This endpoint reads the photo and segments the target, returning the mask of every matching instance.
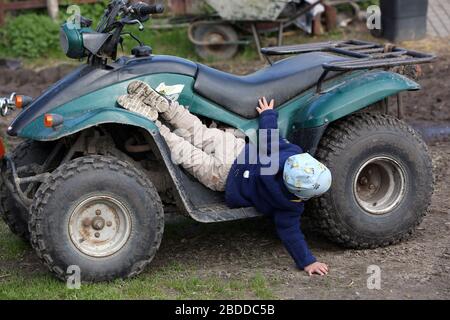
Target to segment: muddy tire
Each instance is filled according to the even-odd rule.
[[[368,113],[355,115],[333,124],[329,127],[321,141],[316,155],[318,159],[329,167],[333,176],[332,188],[324,195],[311,201],[310,206],[311,218],[315,220],[315,224],[328,238],[345,246],[355,248],[371,248],[393,244],[401,241],[410,236],[426,215],[433,191],[432,161],[425,144],[416,132],[401,120],[385,115]]]
[[[238,35],[232,26],[219,24],[201,24],[195,28],[193,36],[195,40],[204,42],[225,41],[238,41]],[[202,59],[207,60],[212,59],[225,60],[230,59],[235,56],[239,48],[238,44],[229,44],[225,45],[196,45],[195,48],[196,52]]]
[[[1,216],[12,232],[16,235],[27,241],[28,241],[30,236],[28,228],[29,210],[18,202],[13,196],[2,180],[0,180],[0,204]],[[12,152],[10,156],[16,165],[17,168],[22,166],[35,164],[42,165],[47,158],[53,144],[28,140],[19,144]],[[32,169],[21,172],[20,176],[25,176],[33,174]],[[22,185],[22,189],[26,189],[28,185]],[[36,190],[30,190],[31,194]]]
[[[57,168],[46,181],[39,187],[30,210],[31,216],[30,223],[31,243],[40,258],[57,277],[64,280],[69,266],[78,266],[81,272],[81,281],[86,282],[108,281],[117,278],[126,278],[139,274],[154,257],[161,242],[164,226],[164,218],[161,200],[152,182],[132,164],[114,157],[94,155],[78,158]]]

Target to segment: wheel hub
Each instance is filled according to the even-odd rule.
[[[94,257],[104,257],[112,255],[121,249],[127,241],[131,232],[131,217],[130,212],[126,205],[114,197],[103,195],[98,195],[87,198],[81,202],[73,209],[69,219],[69,234],[72,242],[78,250],[87,255]]]
[[[371,214],[380,215],[388,213],[400,203],[404,196],[406,183],[405,172],[402,166],[395,160],[389,157],[376,157],[366,161],[359,169],[356,175],[354,182],[353,191],[357,202],[363,210]]]
[[[215,45],[223,43],[225,40],[223,36],[223,35],[216,33],[211,33],[208,38],[208,39],[211,43]]]
[[[205,38],[206,42],[210,43],[211,44],[207,46],[208,50],[213,51],[213,52],[222,50],[223,44],[226,40],[225,36],[219,33],[215,32],[210,32],[212,33],[207,34]]]
[[[92,221],[92,225],[91,225],[93,229],[98,230],[102,230],[104,228],[105,224],[105,220],[103,218],[99,217],[95,217]]]

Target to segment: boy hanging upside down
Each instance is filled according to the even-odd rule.
[[[226,131],[206,127],[199,118],[189,112],[186,108],[154,91],[149,85],[140,81],[132,81],[128,87],[128,95],[120,96],[117,102],[124,108],[145,116],[155,122],[172,153],[172,160],[183,167],[203,184],[212,190],[225,191],[226,204],[230,207],[246,207],[253,206],[259,211],[273,218],[279,237],[299,268],[305,270],[309,275],[316,274],[324,275],[328,273],[328,266],[317,261],[310,251],[300,229],[300,217],[304,209],[304,201],[322,194],[328,190],[331,184],[331,173],[325,166],[306,153],[298,146],[278,137],[277,120],[277,113],[274,109],[274,99],[268,103],[265,97],[259,100],[259,130],[267,134],[260,136],[258,147]],[[159,115],[174,128],[174,132],[167,126],[157,120]]]

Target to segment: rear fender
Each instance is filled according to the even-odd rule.
[[[301,107],[297,113],[293,118],[290,128],[289,138],[292,142],[301,146],[308,152],[314,156],[323,134],[330,123],[357,111],[361,110],[369,106],[390,96],[406,90],[417,90],[421,87],[412,80],[398,74],[384,71],[374,71],[376,72],[362,73],[355,77],[351,77],[335,85],[331,85],[304,107]]]
[[[325,127],[330,123],[373,104],[378,101],[402,91],[421,89],[417,83],[405,77],[395,73],[377,70],[373,71],[356,72],[332,79],[324,84],[324,90],[319,94],[315,93],[316,88],[311,88],[277,108],[278,115],[278,126],[281,136],[291,138],[294,133],[300,129],[309,129]],[[194,94],[193,101],[190,111],[196,114],[215,120],[220,121],[239,129],[245,133],[252,142],[257,142],[257,132],[259,125],[258,118],[252,119],[245,119],[202,97]],[[313,135],[317,132],[323,132],[323,130],[308,130],[309,134]]]
[[[385,98],[396,94],[403,91],[420,90],[420,85],[413,81],[399,74],[385,71],[374,71],[364,73],[346,80],[326,89],[320,94],[308,105],[299,109],[293,118],[292,129],[317,127],[325,125],[366,107]]]

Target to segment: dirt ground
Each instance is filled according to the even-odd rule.
[[[430,211],[416,233],[410,240],[393,246],[371,250],[347,250],[335,245],[315,233],[313,229],[307,227],[305,231],[311,249],[318,259],[329,264],[332,270],[327,277],[311,277],[295,269],[291,259],[278,240],[270,223],[264,219],[259,219],[228,223],[227,227],[212,225],[207,226],[194,224],[189,228],[181,231],[177,236],[163,243],[162,247],[155,260],[155,264],[164,264],[166,259],[173,258],[195,265],[199,274],[213,274],[232,279],[259,270],[268,278],[274,281],[275,296],[285,299],[450,299],[450,188],[449,183],[450,165],[450,142],[436,144],[430,147],[436,178],[436,187]],[[381,268],[381,290],[371,290],[367,289],[367,267],[374,264]]]
[[[319,260],[329,264],[332,272],[326,277],[310,277],[294,268],[292,261],[275,234],[272,225],[264,218],[233,222],[205,225],[182,219],[171,228],[170,235],[164,238],[161,248],[149,269],[166,266],[171,261],[180,261],[193,268],[200,278],[211,275],[226,279],[244,278],[258,270],[268,279],[275,297],[285,299],[422,299],[450,299],[450,141],[432,143],[429,147],[432,155],[436,185],[430,211],[412,239],[397,245],[373,250],[347,250],[333,244],[316,233],[305,220],[307,238],[312,250]],[[406,121],[431,121],[450,125],[450,49],[438,52],[440,57],[436,62],[423,68],[424,75],[419,81],[423,87],[421,91],[407,94],[404,99]],[[0,69],[0,95],[14,91],[35,96],[73,67],[59,66],[40,71],[20,70],[13,73]],[[367,267],[374,264],[381,268],[381,290],[371,290],[367,289]],[[215,64],[221,69],[238,73],[248,73],[261,67],[261,62],[250,62],[245,64]],[[30,270],[43,270],[31,251],[21,261],[17,261],[17,268],[25,263]],[[13,116],[1,120],[2,137],[6,128]]]

